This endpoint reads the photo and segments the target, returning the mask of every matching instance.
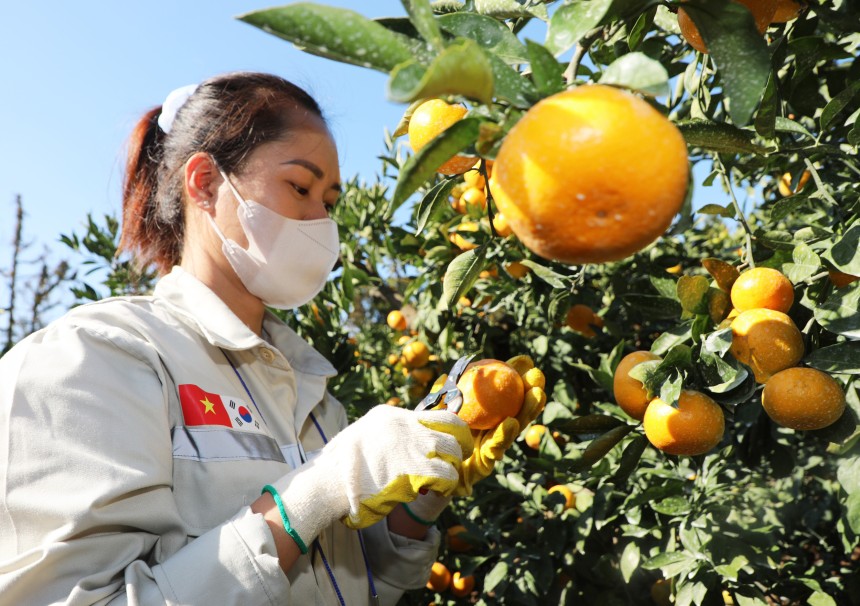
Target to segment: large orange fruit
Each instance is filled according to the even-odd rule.
[[[573,508],[575,506],[576,498],[570,488],[562,484],[559,484],[552,487],[548,490],[548,494],[558,493],[564,497],[564,508],[565,510]]]
[[[406,344],[403,349],[402,356],[404,364],[408,369],[418,368],[426,366],[430,358],[430,352],[426,344],[420,341],[413,341]]]
[[[815,369],[803,367],[787,368],[773,375],[766,383],[762,395],[762,404],[765,411],[777,424],[797,430],[811,430],[824,428],[837,421],[843,413],[846,405],[845,394],[838,382],[826,373]]]
[[[787,313],[793,304],[794,298],[793,285],[784,274],[775,269],[763,267],[759,267],[741,273],[732,285],[730,293],[733,308],[743,311],[759,308],[765,308]]]
[[[457,597],[463,597],[469,595],[475,587],[475,577],[472,575],[463,576],[459,571],[453,573],[453,575],[450,587],[451,594]]]
[[[547,430],[546,426],[539,424],[534,424],[527,431],[524,438],[527,445],[534,450],[538,450],[543,437]]]
[[[775,373],[798,364],[803,357],[804,347],[802,335],[790,317],[779,311],[761,308],[744,311],[732,320],[731,327],[733,335],[730,351],[737,360],[751,368],[758,383],[766,383]]]
[[[485,359],[468,365],[457,384],[463,396],[463,403],[457,415],[473,429],[485,430],[494,428],[507,417],[516,417],[522,406],[525,392],[523,380],[514,368],[499,360]]]
[[[391,310],[387,316],[387,323],[392,330],[402,331],[407,328],[407,321],[406,319],[400,310]]]
[[[451,585],[452,575],[448,568],[441,562],[433,562],[430,577],[426,585],[427,588],[438,593],[445,591]]]
[[[775,12],[771,20],[772,23],[784,23],[792,20],[798,17],[805,7],[805,5],[795,0],[777,0]]]
[[[621,361],[616,368],[613,380],[613,391],[615,400],[625,413],[637,420],[642,420],[651,398],[641,382],[629,376],[629,372],[636,366],[642,362],[662,359],[658,356],[648,351],[636,351],[626,355]]]
[[[723,411],[718,404],[705,394],[691,390],[683,390],[680,396],[677,409],[657,398],[653,399],[645,413],[643,423],[646,436],[655,447],[669,454],[678,455],[696,455],[708,452],[718,444],[723,436],[725,424]]]
[[[763,34],[772,21],[777,8],[777,0],[735,0],[749,9],[752,14],[759,33]],[[708,49],[695,24],[683,8],[679,8],[678,13],[678,24],[681,31],[682,35],[691,46],[700,52],[704,53],[708,53]]]
[[[578,332],[587,338],[592,338],[596,336],[595,328],[601,328],[605,325],[603,319],[594,312],[589,306],[582,304],[575,304],[568,309],[565,319],[565,324],[574,331]]]
[[[630,93],[606,85],[585,85],[545,98],[531,108],[507,134],[497,156],[490,187],[499,210],[503,213],[516,236],[531,250],[542,257],[572,264],[613,261],[624,258],[650,244],[664,232],[680,209],[687,190],[689,167],[686,144],[679,130],[663,115],[642,99]]]
[[[440,99],[430,99],[417,107],[410,118],[408,126],[408,137],[410,145],[413,151],[419,151],[432,140],[452,125],[463,118],[468,110],[463,106],[449,104]],[[448,175],[460,174],[470,169],[475,163],[475,158],[457,155],[444,162],[436,171]]]
[[[459,535],[469,533],[464,525],[456,525],[449,528],[446,532],[447,541],[449,550],[455,552],[467,552],[472,550],[473,544]]]

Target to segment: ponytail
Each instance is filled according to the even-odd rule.
[[[123,191],[123,226],[118,250],[130,252],[141,268],[154,264],[160,273],[166,273],[178,259],[179,253],[176,239],[172,234],[173,229],[160,221],[158,203],[158,174],[163,154],[162,141],[165,135],[158,126],[157,121],[162,107],[156,107],[144,114],[132,131],[129,139]]]

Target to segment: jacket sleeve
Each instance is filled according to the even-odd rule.
[[[112,326],[82,328],[63,321],[26,339],[0,360],[0,537],[0,590],[4,603],[75,604],[113,603],[150,604],[290,604],[290,583],[279,567],[272,538],[262,517],[244,508],[230,520],[191,541],[187,536],[172,494],[172,448],[165,372],[153,347],[128,332]]]

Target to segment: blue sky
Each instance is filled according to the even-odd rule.
[[[119,215],[125,139],[140,115],[150,107],[161,103],[170,90],[230,70],[260,70],[284,76],[309,90],[323,106],[339,148],[344,179],[357,174],[369,181],[381,170],[377,157],[383,149],[383,128],[393,130],[406,106],[389,102],[385,96],[386,74],[304,54],[288,43],[237,20],[236,15],[273,5],[255,0],[173,0],[119,1],[115,0],[49,1],[5,2],[0,10],[0,61],[3,77],[0,119],[0,268],[7,267],[13,234],[15,194],[22,195],[25,211],[25,234],[34,243],[33,252],[47,245],[62,255],[66,249],[56,242],[60,234],[83,233],[86,216]],[[325,4],[354,8],[368,17],[404,15],[400,0],[324,0]]]
[[[183,1],[151,0],[142,1],[86,0],[81,2],[29,0],[25,2],[4,2],[0,12],[0,53],[3,78],[0,119],[0,267],[6,266],[14,221],[14,195],[21,194],[26,214],[25,232],[40,243],[53,244],[61,233],[81,232],[87,214],[119,214],[125,139],[138,118],[150,107],[161,103],[170,90],[230,70],[260,70],[284,76],[309,90],[322,104],[339,147],[343,178],[358,174],[369,180],[381,169],[377,157],[383,149],[383,128],[394,129],[405,106],[385,100],[386,74],[315,57],[295,49],[292,45],[235,19],[236,15],[273,5],[256,0]],[[404,15],[400,0],[375,0],[370,3],[326,0],[325,4],[356,7],[369,17]]]

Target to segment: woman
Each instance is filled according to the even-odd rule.
[[[82,306],[17,345],[0,363],[0,603],[279,604],[395,603],[404,590],[424,585],[437,552],[440,534],[431,525],[458,486],[463,459],[472,452],[472,436],[463,422],[447,411],[413,412],[381,405],[348,427],[344,409],[325,389],[334,367],[266,309],[299,307],[319,293],[338,256],[338,230],[327,214],[340,192],[337,151],[315,100],[287,81],[265,74],[239,73],[213,78],[198,86],[174,91],[163,106],[146,113],[131,137],[124,190],[122,247],[144,264],[155,264],[162,274],[152,297],[123,297]]]

